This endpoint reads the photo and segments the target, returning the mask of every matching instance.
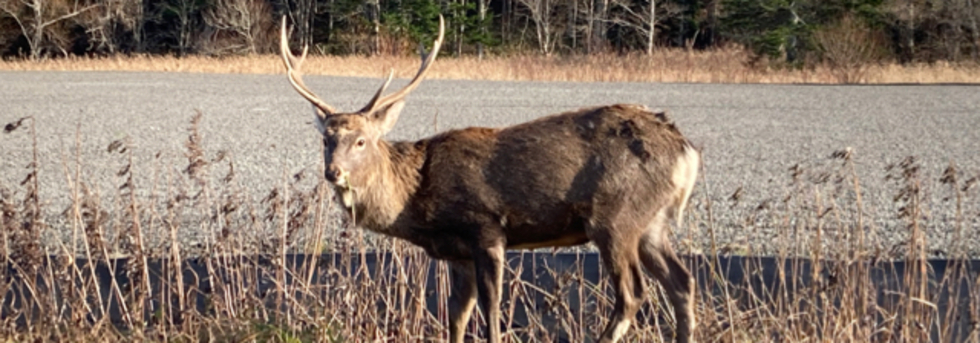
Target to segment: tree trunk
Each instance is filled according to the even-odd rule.
[[[480,31],[481,35],[486,36],[486,27],[485,23],[487,8],[487,0],[477,0],[478,14],[480,22]],[[484,47],[482,42],[477,42],[477,51],[478,59],[482,59],[484,55]]]
[[[717,29],[718,9],[718,2],[722,0],[710,0],[707,5],[707,24],[705,37],[704,37],[706,46],[714,46],[715,42],[715,33]]]
[[[335,21],[334,13],[332,11],[328,11],[327,18],[327,43],[331,43],[333,38]],[[327,8],[331,8],[332,3],[333,5],[333,0],[327,0],[326,3]]]
[[[189,52],[191,35],[191,14],[193,3],[189,0],[183,0],[178,3],[177,13],[178,17],[178,52],[180,56],[184,56]]]
[[[370,17],[372,21],[373,26],[374,44],[372,53],[375,55],[380,55],[381,51],[380,23],[380,17],[381,13],[380,2],[379,0],[371,0],[371,9],[373,12]]]
[[[978,32],[977,17],[977,11],[974,5],[974,0],[966,0],[968,9],[969,21],[970,29],[971,33],[972,53],[972,57],[975,62],[980,60],[980,32]]]
[[[608,24],[607,26],[608,0],[595,0],[595,8],[592,25],[594,26],[593,31],[593,37],[591,38],[594,42],[592,44],[594,48],[603,46],[605,42]]]
[[[504,0],[501,18],[501,26],[500,24],[502,43],[506,45],[509,43],[509,34],[512,26],[513,6],[512,0]]]
[[[939,29],[937,35],[942,34],[942,44],[946,60],[954,62],[958,60],[960,56],[960,44],[963,37],[962,30],[962,21],[957,13],[953,8],[952,0],[943,0],[941,9],[933,16],[939,18],[939,26],[947,26],[950,28],[944,29]],[[933,10],[934,13],[938,11]]]
[[[455,54],[457,57],[462,56],[462,51],[464,39],[465,29],[465,18],[466,14],[464,10],[460,15],[462,16],[464,20],[460,20],[459,27],[458,25],[456,44]],[[466,0],[460,0],[461,8],[465,8]]]
[[[133,30],[132,34],[134,43],[133,50],[140,52],[147,50],[144,44],[144,30],[143,30],[145,19],[145,7],[141,1],[136,0],[134,5],[135,7]]]
[[[535,1],[529,1],[529,6],[534,6],[534,9],[532,11],[532,17],[535,22],[535,24],[537,39],[541,52],[546,55],[548,54],[547,49],[547,44],[545,41],[547,35],[544,31],[544,24],[542,21],[543,19],[540,12],[541,10],[541,0]]]
[[[571,49],[573,52],[576,48],[576,27],[575,23],[577,19],[576,14],[578,10],[578,0],[572,0],[572,6],[569,7],[570,11],[571,12],[566,15],[567,19],[567,29],[566,33],[568,37],[571,42]]]
[[[308,46],[313,46],[314,43],[313,38],[313,30],[315,15],[316,4],[314,0],[304,0],[303,2],[305,6],[303,10],[305,18],[304,29],[304,44]]]
[[[549,0],[520,0],[520,3],[524,5],[530,13],[531,19],[534,23],[536,36],[540,51],[546,55],[550,55],[552,49],[551,34],[551,8]]]
[[[38,60],[41,54],[41,50],[40,46],[43,39],[43,32],[44,28],[43,19],[43,5],[42,0],[33,0],[30,6],[33,10],[34,14],[32,36],[29,42],[29,45],[31,49],[31,60]]]
[[[655,40],[656,24],[656,0],[650,0],[649,13],[648,24],[649,22],[649,29],[647,33],[647,38],[646,55],[652,55],[654,47]]]
[[[312,27],[315,9],[316,4],[311,0],[296,0],[294,5],[290,6],[291,1],[285,1],[286,7],[286,13],[293,24],[293,28],[296,41],[301,46],[310,46],[313,44],[312,33]]]
[[[552,51],[551,34],[551,14],[549,0],[542,0],[542,5],[543,5],[540,9],[541,12],[540,17],[543,22],[544,39],[543,44],[543,49],[546,55],[550,55]]]
[[[594,30],[595,10],[595,0],[589,0],[588,9],[586,15],[586,20],[587,22],[585,35],[586,49],[587,54],[591,54],[593,51],[593,34]]]
[[[915,49],[914,33],[915,27],[915,14],[916,16],[914,0],[907,0],[907,10],[908,18],[905,29],[906,33],[906,43],[908,58],[908,62],[910,62],[914,59]]]

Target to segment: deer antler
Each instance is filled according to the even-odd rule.
[[[361,109],[360,113],[365,113],[375,108],[375,105],[382,96],[383,93],[389,85],[393,78],[394,70],[390,69],[387,77],[385,81],[376,93],[365,107]]]
[[[429,68],[436,58],[443,42],[444,34],[444,18],[440,13],[439,20],[439,29],[438,36],[434,43],[431,51],[427,54],[423,54],[423,62],[414,78],[405,87],[398,91],[389,95],[382,97],[381,95],[390,83],[393,76],[393,71],[390,71],[387,79],[372,99],[359,113],[367,113],[390,105],[401,100],[417,87],[423,79]]]
[[[309,101],[323,113],[322,116],[329,116],[338,112],[335,109],[317,96],[304,84],[300,70],[308,51],[308,46],[304,46],[302,56],[298,59],[290,52],[286,27],[286,17],[283,16],[281,27],[280,48],[282,58],[287,70],[288,79],[294,88],[298,93]]]

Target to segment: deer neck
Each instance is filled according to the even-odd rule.
[[[354,189],[353,216],[358,225],[366,229],[383,234],[401,237],[399,229],[395,224],[396,220],[406,208],[408,201],[418,188],[420,181],[420,170],[424,162],[424,154],[420,148],[411,143],[380,141],[379,148],[380,163],[375,164],[375,168],[364,181],[363,185]]]

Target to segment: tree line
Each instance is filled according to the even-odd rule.
[[[650,53],[663,48],[707,49],[744,46],[758,59],[800,66],[809,63],[851,64],[884,61],[913,62],[978,60],[980,40],[978,33],[979,0],[0,0],[0,54],[5,58],[39,58],[78,55],[150,54],[207,55],[272,53],[278,43],[278,23],[283,16],[289,19],[293,44],[309,45],[314,54],[406,54],[434,38],[439,13],[447,19],[446,54],[463,55],[507,54],[532,52],[549,55],[608,53]]]

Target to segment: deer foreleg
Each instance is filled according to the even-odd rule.
[[[476,274],[476,280],[480,304],[486,316],[488,328],[488,343],[495,343],[500,342],[501,337],[500,326],[500,310],[499,305],[502,294],[503,272],[505,257],[505,248],[502,244],[491,247],[480,249],[474,253]]]
[[[477,296],[477,289],[474,274],[474,267],[472,261],[455,261],[449,263],[450,269],[450,280],[451,294],[449,298],[450,342],[455,343],[463,343],[466,331],[466,325],[468,324],[472,311],[476,304]]]

